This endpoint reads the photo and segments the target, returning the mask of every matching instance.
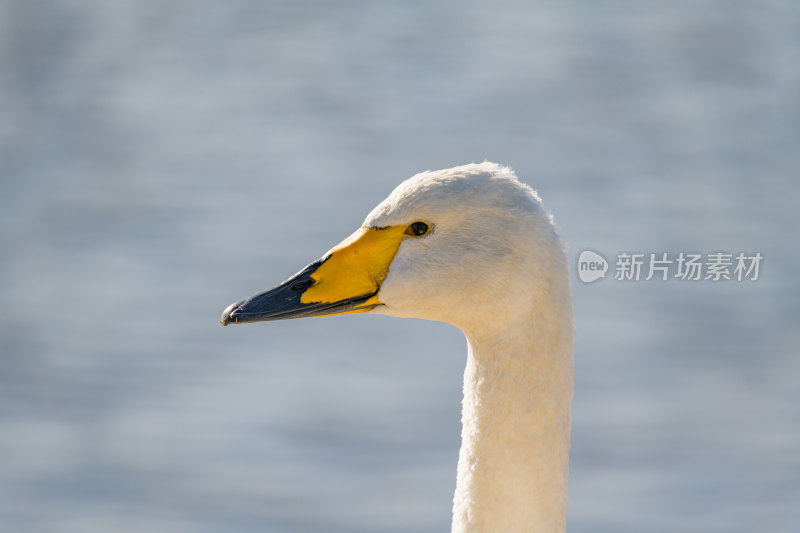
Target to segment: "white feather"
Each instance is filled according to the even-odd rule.
[[[571,401],[573,392],[573,314],[566,256],[558,232],[534,190],[519,182],[511,169],[490,162],[419,174],[402,183],[366,217],[365,226],[385,227],[422,220],[434,227],[426,237],[405,239],[393,260],[377,297],[384,304],[371,311],[377,313],[450,322],[465,333],[469,346],[464,382],[462,445],[459,457],[453,512],[453,532],[501,531],[564,532],[565,520]]]

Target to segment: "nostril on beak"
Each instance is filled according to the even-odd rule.
[[[310,278],[309,279],[303,280],[293,284],[290,288],[295,291],[301,291],[313,285],[314,285],[315,281]]]

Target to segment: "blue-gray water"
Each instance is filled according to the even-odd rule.
[[[443,324],[361,315],[222,328],[216,320],[227,304],[274,284],[316,258],[356,228],[373,205],[414,172],[487,159],[507,164],[540,192],[574,254],[587,246],[602,252],[759,251],[765,258],[757,282],[602,282],[586,286],[573,278],[577,321],[576,388],[568,517],[571,532],[794,532],[800,530],[800,251],[797,244],[800,161],[800,11],[792,1],[482,3],[474,2],[34,2],[0,1],[0,530],[11,532],[440,532],[448,529],[459,439],[460,391],[466,344],[458,330]]]

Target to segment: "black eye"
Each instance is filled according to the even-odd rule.
[[[420,221],[416,221],[409,225],[406,229],[405,234],[412,236],[422,236],[428,233],[430,229],[428,224]]]

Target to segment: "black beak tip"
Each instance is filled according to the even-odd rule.
[[[235,317],[237,311],[239,311],[242,302],[237,302],[230,305],[224,310],[220,319],[220,323],[224,326],[226,326],[229,324],[238,322],[236,315]]]

